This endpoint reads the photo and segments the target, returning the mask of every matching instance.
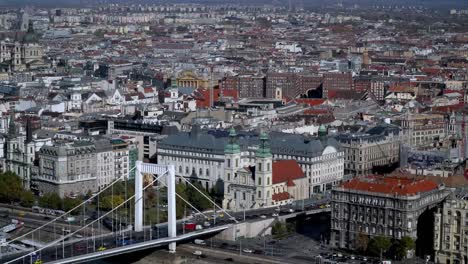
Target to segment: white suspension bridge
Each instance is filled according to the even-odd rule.
[[[167,245],[170,252],[175,252],[177,242],[191,240],[198,237],[217,233],[226,229],[233,223],[237,223],[236,219],[218,205],[208,196],[187,180],[181,177],[184,182],[197,191],[212,204],[215,212],[212,218],[203,213],[176,192],[175,169],[173,165],[164,165],[150,164],[137,161],[136,166],[129,171],[135,170],[134,189],[134,195],[129,196],[127,192],[127,185],[128,177],[124,176],[115,180],[100,191],[65,213],[56,217],[34,229],[10,240],[3,244],[4,247],[26,240],[35,245],[31,250],[14,254],[0,254],[0,263],[10,264],[23,263],[37,264],[48,263],[79,263]],[[157,223],[145,222],[145,190],[153,187],[155,183],[167,189],[167,222],[159,223],[159,206],[157,208],[158,219]],[[186,230],[182,220],[176,221],[176,196],[196,212],[196,216],[205,224],[205,228],[196,230]],[[125,184],[125,190],[124,201],[114,205],[114,185],[123,180]],[[81,212],[81,221],[79,226],[68,223],[70,229],[64,230],[63,225],[60,221]],[[111,189],[111,211],[102,211],[101,207],[102,199],[101,195],[108,193]],[[96,203],[93,220],[86,219],[90,212],[89,206],[92,202]],[[230,218],[216,221],[216,209],[225,214]],[[110,219],[111,232],[103,232],[103,224]],[[144,183],[144,175],[153,175],[150,182]],[[48,243],[43,244],[40,240],[48,234],[49,238]],[[52,239],[50,242],[50,230],[54,230]],[[157,201],[159,205],[159,187]],[[62,236],[58,234],[62,227]],[[129,225],[130,221],[134,225]]]

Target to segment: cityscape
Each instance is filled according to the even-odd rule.
[[[86,263],[109,264],[243,263],[276,264],[397,263],[468,264],[468,2],[463,0],[331,0],[255,0],[251,1],[195,0],[0,0],[0,264]]]

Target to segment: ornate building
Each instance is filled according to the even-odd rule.
[[[223,208],[233,210],[237,210],[257,208],[285,204],[292,200],[297,200],[309,198],[309,189],[307,178],[295,160],[283,160],[273,161],[273,156],[270,150],[268,137],[264,132],[260,135],[258,148],[255,153],[255,157],[251,164],[242,160],[240,147],[237,142],[237,137],[234,129],[231,129],[229,136],[228,143],[225,148],[224,169],[224,191]]]
[[[418,179],[403,177],[366,176],[354,178],[332,189],[331,236],[330,246],[355,250],[358,246],[358,235],[364,235],[372,237],[379,236],[384,236],[400,240],[404,235],[416,239],[432,242],[432,237],[429,232],[421,235],[420,231],[425,229],[417,226],[429,224],[433,214],[431,210],[438,206],[447,196],[450,191],[443,186],[426,179]]]
[[[0,42],[0,68],[2,72],[23,71],[32,68],[38,67],[43,65],[43,49],[38,43],[38,39],[35,33],[33,27],[32,22],[30,20],[27,33],[25,34],[23,38],[13,41],[8,40],[4,40]]]
[[[191,71],[182,71],[176,78],[176,83],[178,87],[190,87],[198,89],[199,88],[208,89],[210,85],[209,86],[210,81],[206,78],[200,78],[198,75]]]

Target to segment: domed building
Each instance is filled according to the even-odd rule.
[[[34,31],[32,21],[29,21],[28,30],[26,34],[21,38],[14,41],[4,40],[0,42],[0,72],[23,71],[29,69],[38,67],[43,65],[43,50],[42,46],[38,42],[38,37]]]

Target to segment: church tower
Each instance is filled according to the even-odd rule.
[[[224,156],[224,191],[223,208],[234,208],[236,205],[235,196],[232,189],[230,191],[229,184],[238,182],[237,176],[237,172],[241,167],[241,153],[240,148],[237,141],[237,136],[234,128],[231,128],[228,139],[228,143],[225,147]]]
[[[271,200],[272,194],[272,156],[269,145],[269,141],[268,137],[266,133],[261,133],[260,138],[260,144],[256,154],[255,184],[256,188],[256,203],[258,207],[270,206],[272,202]]]

